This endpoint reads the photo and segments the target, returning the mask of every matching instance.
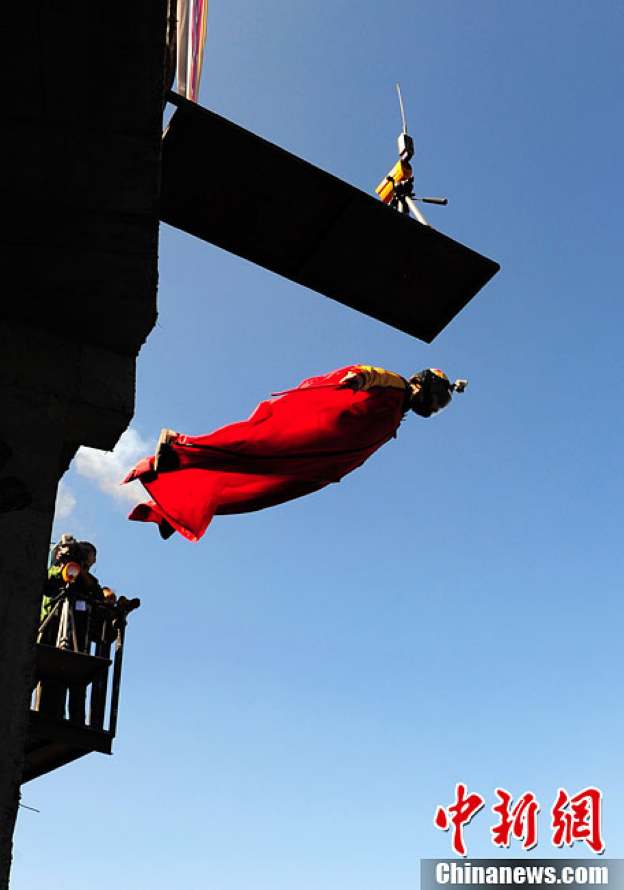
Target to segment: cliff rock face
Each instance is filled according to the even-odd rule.
[[[3,729],[0,739],[0,888],[7,887],[33,664],[33,645],[58,480],[80,443],[110,450],[133,416],[135,358],[156,319],[158,200],[167,0],[141,0],[128,4],[45,0],[36,4],[14,4],[5,16],[3,133],[0,170],[0,194],[5,226],[1,241],[4,297],[0,307],[0,672],[0,708]]]

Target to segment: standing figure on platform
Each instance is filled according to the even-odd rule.
[[[43,628],[38,641],[45,644],[84,653],[89,653],[91,638],[90,627],[95,605],[105,599],[97,578],[90,571],[96,560],[96,547],[88,541],[78,542],[72,535],[64,534],[53,551],[53,564],[48,571],[48,578],[44,588],[41,612],[41,621]],[[40,685],[39,702],[39,712],[58,719],[64,718],[66,698],[70,722],[80,725],[85,725],[86,683],[76,682],[66,685],[57,681],[47,680]],[[57,607],[55,614],[51,615],[60,594],[67,594],[71,608],[73,631],[67,640],[59,640],[61,609]],[[69,565],[76,566],[76,572],[68,574],[67,569]]]
[[[303,381],[299,386],[260,403],[248,420],[228,425],[206,436],[191,437],[166,429],[161,432],[155,456],[141,460],[123,482],[139,479],[153,500],[136,506],[129,516],[131,520],[157,523],[162,537],[167,539],[176,531],[193,542],[199,540],[214,516],[254,511],[309,494],[337,481],[364,463],[368,457],[393,437],[408,410],[427,418],[449,405],[453,392],[463,392],[467,381],[459,380],[454,383],[439,369],[427,369],[407,379],[393,372],[368,365],[352,365]]]

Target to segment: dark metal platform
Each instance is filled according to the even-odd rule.
[[[42,680],[57,679],[60,675],[68,683],[90,683],[97,675],[105,672],[111,664],[111,660],[81,653],[57,648],[53,646],[42,644],[38,644],[36,648],[36,657],[35,676],[37,681]]]
[[[91,729],[87,727],[73,725],[67,721],[49,718],[35,711],[29,711],[29,725],[22,782],[27,782],[94,751],[111,755],[113,736],[110,732]]]
[[[92,752],[111,754],[116,732],[127,614],[140,606],[140,600],[122,597],[112,606],[108,606],[108,615],[99,627],[97,637],[87,644],[90,651],[92,643],[98,655],[39,643],[35,647],[36,655],[35,684],[26,741],[22,782],[29,781]],[[72,622],[72,600],[67,596],[63,602],[58,636],[62,636],[64,622]],[[67,710],[72,715],[74,719],[63,719]],[[114,659],[108,658],[114,645]],[[113,675],[109,678],[110,665]]]
[[[498,270],[500,265],[441,233],[399,213],[364,192],[196,104],[176,96],[177,108],[163,142],[161,220],[430,343]]]

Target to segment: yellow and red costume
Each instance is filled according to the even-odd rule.
[[[261,402],[247,420],[225,426],[206,436],[175,435],[169,444],[175,458],[175,469],[155,472],[153,456],[143,459],[123,481],[140,480],[152,498],[150,502],[137,505],[128,517],[133,520],[168,524],[189,540],[196,541],[203,535],[213,516],[254,511],[314,492],[352,472],[380,447],[395,436],[407,405],[408,385],[406,380],[397,374],[367,365],[350,365],[325,375],[304,380],[298,387]]]

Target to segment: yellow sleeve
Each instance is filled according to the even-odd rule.
[[[406,388],[406,380],[398,374],[378,367],[366,365],[357,365],[358,389],[367,390],[376,387],[388,387],[402,389]]]

